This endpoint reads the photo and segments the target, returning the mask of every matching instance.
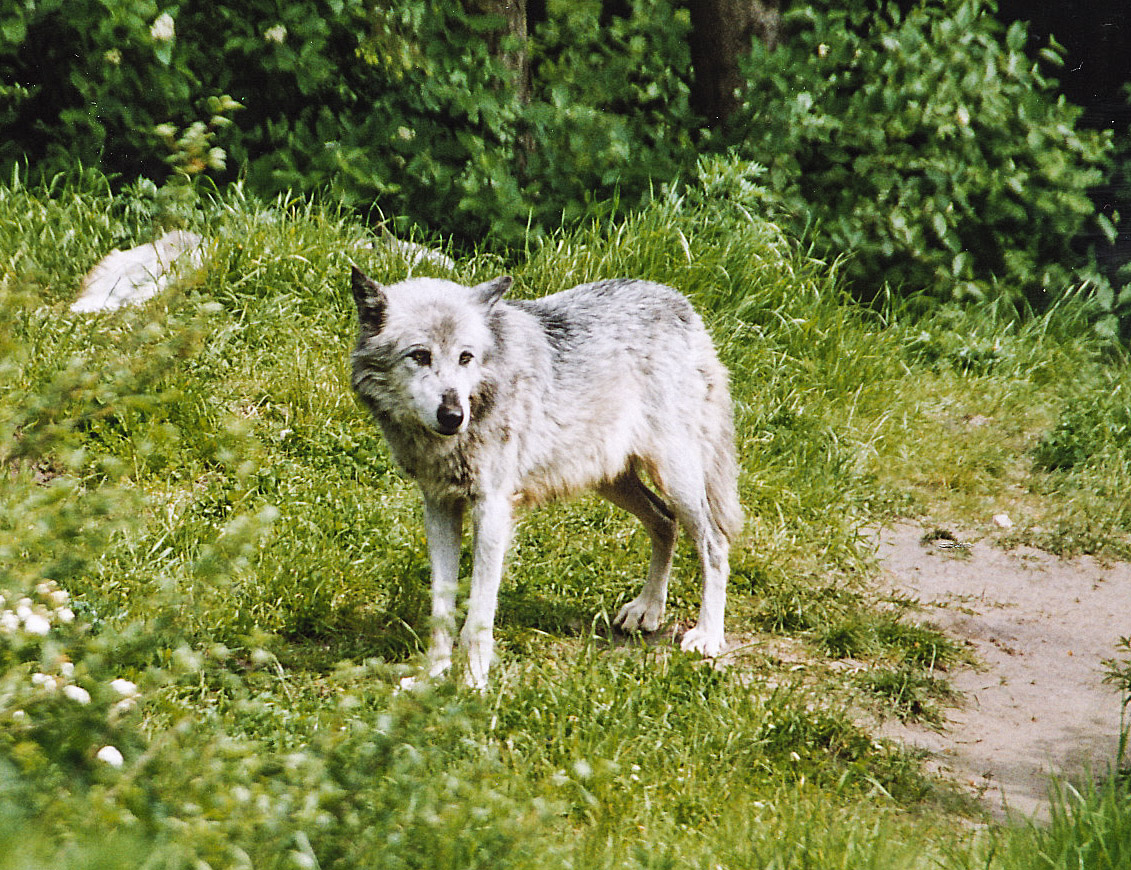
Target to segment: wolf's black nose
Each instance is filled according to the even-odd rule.
[[[452,405],[445,403],[440,405],[436,415],[439,431],[443,434],[449,435],[454,434],[459,431],[464,419],[464,415],[462,410],[458,404]]]

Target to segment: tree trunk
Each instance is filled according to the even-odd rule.
[[[689,0],[691,21],[690,48],[694,76],[690,95],[692,108],[705,119],[709,128],[718,130],[740,106],[742,79],[739,69],[739,60],[749,53],[753,39],[757,38],[772,49],[779,40],[781,0]]]
[[[525,46],[528,34],[527,0],[473,0],[469,5],[477,12],[502,16],[506,22],[505,28],[489,36],[491,53],[500,60],[511,74],[516,97],[524,105],[530,102],[532,90],[529,56]],[[505,36],[517,37],[521,46],[509,51],[501,48]],[[535,13],[545,5],[536,1],[529,5],[536,7]]]

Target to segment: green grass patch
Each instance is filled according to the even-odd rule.
[[[89,181],[50,189],[0,187],[0,596],[0,868],[105,866],[500,867],[1029,867],[1012,856],[1013,831],[968,838],[943,785],[923,775],[915,757],[874,739],[856,724],[860,698],[877,716],[935,721],[950,700],[944,675],[965,661],[964,651],[875,590],[870,525],[909,514],[952,528],[974,528],[1004,508],[1019,522],[1012,538],[1112,556],[1127,553],[1126,368],[1106,357],[1073,301],[1026,321],[989,309],[916,316],[862,309],[843,298],[835,273],[763,221],[724,201],[661,199],[640,213],[557,236],[508,260],[473,255],[444,275],[467,283],[512,272],[518,294],[536,296],[591,279],[628,275],[675,284],[701,309],[732,375],[746,527],[734,555],[727,631],[742,649],[719,671],[658,641],[626,643],[609,632],[610,615],[635,593],[647,567],[647,538],[630,518],[592,497],[523,516],[499,601],[500,668],[483,698],[444,680],[420,693],[394,693],[428,636],[428,566],[419,499],[348,389],[347,362],[355,328],[346,277],[352,259],[380,281],[403,279],[407,265],[347,216],[303,202],[255,203],[237,195],[199,207],[195,227],[211,240],[209,263],[196,277],[141,308],[93,318],[68,312],[81,275],[112,246],[143,242],[154,227],[144,208]],[[696,560],[684,541],[673,577],[670,620],[687,623],[699,605]],[[1064,819],[1120,822],[1124,797],[1065,804]],[[789,663],[775,653],[783,643],[799,652]],[[842,659],[862,665],[845,677]]]

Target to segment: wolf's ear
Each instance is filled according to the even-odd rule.
[[[351,266],[351,286],[354,299],[357,307],[360,324],[376,331],[380,330],[384,322],[385,311],[388,301],[382,287],[363,273],[357,266]]]
[[[487,282],[479,284],[471,288],[478,297],[482,304],[489,308],[493,306],[512,285],[513,279],[509,276],[504,275]]]

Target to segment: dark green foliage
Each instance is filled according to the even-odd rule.
[[[769,167],[768,183],[796,227],[815,227],[814,242],[830,259],[849,254],[846,271],[859,295],[872,298],[888,283],[905,294],[924,290],[935,297],[975,300],[998,294],[1042,306],[1082,279],[1086,260],[1071,249],[1071,242],[1095,212],[1086,190],[1101,181],[1109,142],[1106,136],[1075,129],[1081,111],[1057,97],[1054,82],[1024,54],[1026,28],[1018,22],[1003,32],[986,0],[963,0],[953,3],[923,3],[901,15],[893,3],[872,18],[859,7],[821,2],[801,5],[787,16],[787,37],[772,53],[757,45],[746,67],[750,87],[745,119],[733,131],[742,154]],[[1055,44],[1042,53],[1045,63],[1060,63]]]
[[[356,0],[303,0],[216,4],[191,0],[166,11],[149,0],[110,5],[94,0],[51,1],[0,12],[0,169],[27,161],[38,178],[72,170],[76,160],[130,178],[162,179],[169,163],[183,176],[209,172],[218,180],[232,179],[237,169],[259,194],[330,192],[347,203],[474,243],[489,235],[504,244],[520,242],[529,224],[537,229],[576,219],[619,190],[625,202],[640,202],[653,179],[669,179],[691,160],[690,138],[694,125],[688,105],[687,15],[668,0],[639,0],[632,15],[602,29],[599,3],[551,4],[551,21],[527,46],[537,73],[529,100],[519,100],[513,75],[494,48],[518,49],[501,36],[506,22],[459,4],[398,0],[376,5]]]
[[[1041,306],[1090,276],[1071,242],[1095,213],[1086,190],[1100,181],[1108,143],[1104,136],[1076,130],[1080,111],[1057,98],[1053,81],[1024,54],[1025,26],[1000,27],[989,0],[924,3],[901,15],[894,4],[877,13],[860,4],[806,3],[789,12],[782,46],[770,52],[758,42],[746,64],[748,102],[727,136],[707,138],[689,109],[689,15],[674,0],[636,0],[603,20],[601,2],[553,2],[525,46],[505,35],[506,23],[471,4],[412,0],[302,0],[217,4],[191,0],[165,10],[152,0],[107,5],[96,0],[47,0],[0,12],[0,172],[26,161],[39,176],[71,170],[76,160],[131,178],[162,179],[170,164],[182,186],[160,197],[184,200],[184,181],[206,174],[221,182],[241,175],[257,194],[326,193],[400,226],[450,234],[463,243],[520,244],[527,235],[644,200],[656,184],[691,176],[698,149],[736,145],[740,154],[768,167],[758,205],[813,233],[818,253],[831,260],[848,254],[846,269],[859,296],[872,297],[888,285],[903,293],[973,301],[995,294]],[[1097,280],[1099,328],[1114,337],[1129,302]],[[509,59],[525,47],[531,79],[523,84]],[[1059,62],[1055,44],[1043,52],[1045,65]]]
[[[630,17],[612,16],[604,26],[600,21],[601,3],[550,2],[550,19],[537,31],[531,56],[536,70],[534,98],[522,119],[533,140],[526,159],[527,195],[537,223],[552,228],[562,217],[569,222],[607,208],[609,196],[618,192],[623,204],[632,206],[648,193],[653,182],[666,182],[695,165],[692,137],[696,126],[689,105],[690,56],[686,38],[690,25],[687,12],[671,0],[636,0]]]

